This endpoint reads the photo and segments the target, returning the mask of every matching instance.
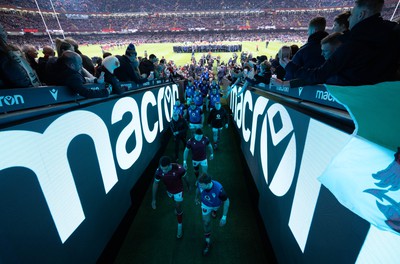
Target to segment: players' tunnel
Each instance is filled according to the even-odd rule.
[[[176,84],[160,82],[105,99],[86,99],[69,95],[63,87],[49,87],[1,90],[0,149],[1,208],[3,212],[0,241],[1,261],[5,263],[201,263],[205,262],[220,263],[349,263],[362,262],[372,256],[376,260],[390,261],[395,254],[398,238],[392,225],[388,225],[394,218],[380,207],[376,207],[377,192],[363,190],[385,190],[382,184],[375,185],[384,170],[390,167],[397,144],[398,126],[390,118],[390,113],[397,109],[399,83],[386,83],[354,89],[318,86],[283,91],[276,87],[251,88],[238,97],[235,88],[224,106],[231,114],[229,128],[223,130],[218,148],[209,162],[209,174],[222,184],[231,201],[226,226],[218,227],[221,211],[212,222],[212,248],[208,256],[202,256],[203,236],[201,211],[194,201],[194,190],[184,190],[183,215],[183,238],[176,239],[176,218],[171,200],[165,193],[165,187],[159,186],[156,211],[151,208],[151,187],[159,158],[163,155],[172,155],[173,149],[169,128],[173,106],[181,91]],[[186,175],[192,184],[195,179],[190,164]],[[377,244],[388,244],[384,254],[378,254]],[[374,115],[365,116],[365,106],[374,111]],[[396,192],[392,191],[378,199],[388,199]],[[205,136],[212,137],[210,128],[204,127]],[[363,183],[358,183],[355,175],[363,174]],[[369,205],[357,204],[364,196]],[[358,126],[353,134],[355,119]],[[346,103],[346,110],[338,101]],[[381,129],[371,129],[377,125]]]

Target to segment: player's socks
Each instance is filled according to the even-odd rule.
[[[183,217],[183,213],[182,211],[179,215],[178,213],[176,214],[177,218],[178,224],[182,224]]]
[[[204,233],[204,235],[206,243],[210,243],[211,232],[207,232],[209,233]]]
[[[178,239],[182,237],[183,236],[183,232],[182,223],[178,223],[177,230],[177,237]]]
[[[210,250],[210,239],[211,233],[207,233],[203,234],[205,235],[205,246],[202,253],[203,253],[204,256],[208,254]]]

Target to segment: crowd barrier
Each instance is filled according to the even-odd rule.
[[[238,97],[239,86],[233,88],[230,98],[230,106],[243,153],[248,166],[256,204],[276,256],[279,263],[397,263],[400,241],[397,210],[400,194],[398,187],[399,170],[387,171],[395,165],[393,155],[399,144],[400,125],[394,114],[400,110],[400,81],[369,86],[349,87],[321,86],[287,90],[282,90],[278,87],[250,88]],[[346,123],[338,116],[347,117],[352,123]],[[317,95],[326,93],[327,100],[323,100]],[[304,105],[314,104],[312,111]],[[327,106],[333,111],[326,111]],[[339,106],[339,101],[344,104]]]
[[[83,100],[85,98],[71,92],[67,87],[59,86],[43,86],[41,87],[22,88],[12,89],[0,89],[0,113],[7,113],[46,106],[50,106],[70,102],[75,102]],[[141,84],[137,84],[132,82],[121,82],[121,86],[125,87],[127,91],[145,89],[153,85],[158,85],[165,82],[165,80],[156,80]],[[85,86],[89,89],[103,89],[105,84],[86,84]]]
[[[160,83],[137,88],[134,84],[124,84],[134,89],[121,95],[112,95],[108,98],[94,99],[85,99],[68,93],[65,87],[44,87],[29,89],[0,90],[2,106],[0,137],[0,194],[2,214],[0,221],[0,263],[95,263],[103,251],[132,204],[131,191],[156,153],[163,145],[164,132],[169,128],[172,110],[179,93],[177,85],[172,83]]]
[[[400,130],[395,113],[399,112],[399,96],[400,82],[366,87],[338,87],[320,86],[283,90],[278,87],[251,87],[238,97],[238,87],[233,88],[229,102],[240,141],[242,152],[250,171],[249,180],[253,183],[257,207],[279,263],[396,263],[400,242],[398,232],[391,223],[398,221],[396,214],[383,214],[396,211],[400,193],[397,188],[390,188],[400,176],[389,178],[390,186],[384,189],[373,176],[391,163]],[[168,126],[175,101],[179,98],[180,91],[176,84],[157,81],[143,86],[125,83],[129,91],[121,95],[112,95],[108,98],[86,99],[72,94],[64,87],[48,87],[0,90],[0,199],[3,216],[0,220],[0,263],[94,263],[99,257],[131,205],[130,192],[162,144],[162,137]],[[381,212],[377,204],[384,199],[393,202],[390,210]],[[364,200],[368,202],[364,211],[357,203]]]
[[[192,52],[196,53],[217,52],[241,52],[242,50],[242,46],[241,44],[233,45],[225,45],[209,44],[207,45],[185,45],[173,46],[173,51],[177,53],[192,53]]]

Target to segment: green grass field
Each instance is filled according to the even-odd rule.
[[[164,58],[168,60],[172,60],[179,66],[183,65],[190,62],[191,54],[189,53],[174,53],[172,47],[175,45],[179,45],[179,43],[150,43],[148,44],[142,44],[137,46],[136,48],[139,56],[144,56],[144,52],[147,51],[148,55],[154,53],[160,60],[164,55]],[[268,48],[265,47],[265,42],[241,42],[243,51],[250,52],[252,53],[254,57],[262,55],[273,56],[277,53],[281,46],[286,45],[296,44],[300,46],[303,44],[299,43],[286,43],[274,41],[275,42],[270,42]],[[101,49],[99,45],[92,45],[90,46],[84,46],[80,47],[81,52],[86,55],[90,57],[96,56],[101,57],[102,55]],[[232,53],[213,53],[213,56],[221,56],[221,61],[228,62],[229,58],[232,57]],[[125,48],[120,49],[114,49],[109,51],[114,55],[123,55],[125,52]],[[200,53],[196,53],[196,59],[198,60],[203,55]],[[258,44],[259,51],[256,51],[256,47]],[[233,42],[229,42],[231,43],[226,44],[233,44]]]

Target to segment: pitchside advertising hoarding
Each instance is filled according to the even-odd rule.
[[[42,118],[0,130],[0,199],[2,214],[0,221],[0,263],[94,263],[97,259],[131,205],[130,191],[160,147],[162,134],[169,126],[173,106],[178,95],[177,85],[169,85],[103,102],[81,109]]]
[[[318,180],[337,154],[354,140],[353,136],[313,119],[306,115],[284,106],[265,97],[248,91],[238,97],[237,92],[239,88],[234,88],[231,93],[230,102],[234,122],[241,139],[241,147],[259,194],[258,208],[279,263],[396,263],[399,244],[399,236],[389,232],[381,231],[338,202],[333,194]]]

